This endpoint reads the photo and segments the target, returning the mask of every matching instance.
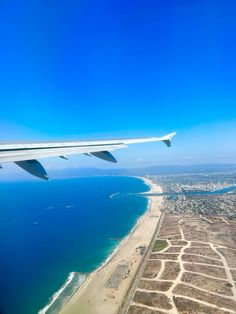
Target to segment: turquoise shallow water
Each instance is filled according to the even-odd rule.
[[[54,180],[47,182],[41,181],[0,183],[0,248],[1,252],[0,267],[0,314],[27,314],[36,313],[46,306],[52,296],[66,281],[70,272],[89,272],[95,269],[103,262],[116,246],[119,240],[129,233],[135,222],[144,212],[147,206],[147,199],[136,193],[147,191],[149,188],[139,179],[127,177],[93,177],[63,180]]]

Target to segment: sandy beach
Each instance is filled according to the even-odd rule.
[[[143,256],[138,248],[143,246],[148,247],[151,241],[161,214],[160,209],[162,201],[162,197],[151,197],[150,195],[148,209],[140,218],[128,236],[124,239],[113,253],[102,266],[89,275],[83,284],[65,305],[60,313],[63,314],[99,314],[112,314],[117,312],[135,274],[143,258]],[[162,191],[161,187],[155,184],[151,180],[142,177],[141,179],[151,188],[150,193],[161,193]]]

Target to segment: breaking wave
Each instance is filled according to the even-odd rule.
[[[78,287],[82,285],[86,278],[86,276],[87,275],[74,272],[71,272],[68,277],[66,281],[60,289],[55,293],[54,293],[49,302],[45,307],[38,312],[38,314],[45,314],[51,312],[51,308],[56,306],[57,301],[59,304],[59,306],[69,299],[74,292],[78,289]],[[76,279],[76,281],[73,286],[71,291],[67,294],[62,296],[62,294],[64,294],[66,288],[71,284],[74,279]],[[58,302],[60,297],[62,297],[63,300],[59,300],[62,302]]]

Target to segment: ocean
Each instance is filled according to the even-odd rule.
[[[148,191],[149,187],[140,179],[129,177],[87,177],[83,178],[44,181],[0,182],[0,248],[1,252],[0,267],[0,314],[25,314],[44,313],[56,313],[65,300],[77,287],[84,279],[86,274],[94,270],[104,262],[121,241],[130,231],[139,217],[143,214],[147,207],[148,200],[138,193]],[[50,306],[54,299],[57,300]]]

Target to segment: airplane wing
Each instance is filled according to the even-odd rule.
[[[66,159],[68,155],[84,154],[97,157],[110,162],[117,162],[116,160],[110,152],[117,149],[126,148],[130,144],[150,142],[160,141],[164,142],[167,146],[171,146],[171,138],[177,134],[175,132],[161,137],[147,137],[143,138],[121,139],[110,140],[92,141],[55,142],[34,143],[14,144],[7,144],[9,143],[0,144],[0,169],[2,164],[5,163],[13,162],[31,174],[43,179],[48,180],[48,176],[44,168],[37,160],[50,157],[60,157]]]

